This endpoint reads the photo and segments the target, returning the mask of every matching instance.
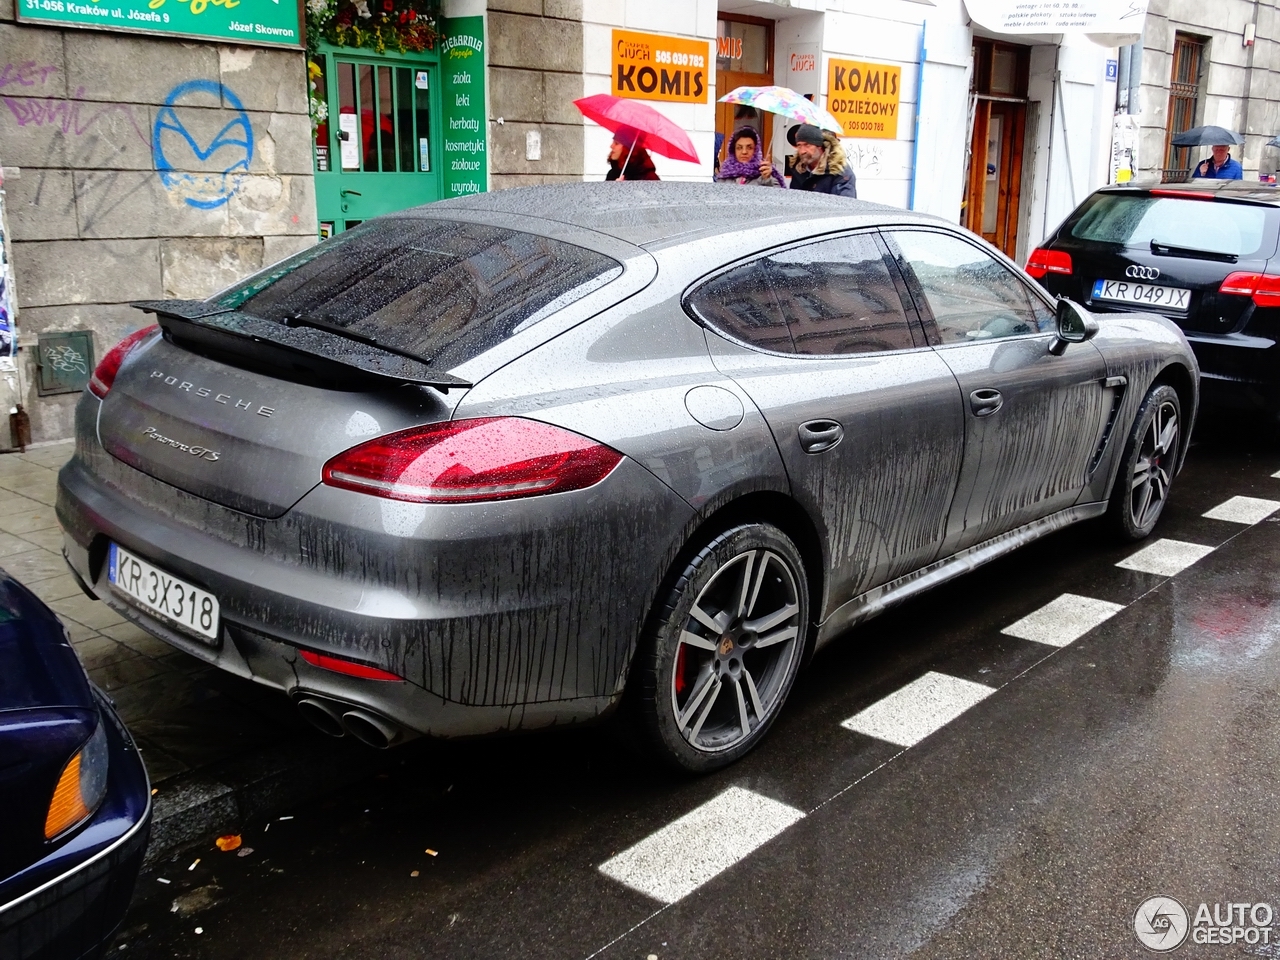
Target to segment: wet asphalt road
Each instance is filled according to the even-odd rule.
[[[392,771],[282,820],[243,824],[244,857],[208,847],[145,873],[113,956],[228,958],[418,958],[1005,957],[1086,958],[1151,956],[1134,935],[1135,910],[1154,894],[1176,897],[1190,912],[1265,902],[1280,913],[1280,833],[1276,785],[1280,748],[1280,511],[1253,525],[1205,518],[1201,514],[1235,496],[1280,500],[1280,441],[1273,435],[1204,423],[1155,536],[1214,547],[1209,555],[1172,577],[1115,567],[1137,548],[1114,545],[1096,523],[1070,528],[888,614],[823,651],[798,681],[783,715],[762,747],[725,772],[698,779],[670,775],[635,758],[607,728],[484,742],[407,744]],[[664,904],[601,874],[599,865],[734,786],[789,806],[797,822],[675,903]],[[845,728],[840,723],[931,671],[994,688],[990,695],[909,749]],[[1065,593],[1121,604],[1114,616],[1064,648],[1003,635],[1003,629]],[[1176,957],[1279,956],[1280,946],[1261,942],[1280,929],[1279,917],[1231,945],[1197,943],[1215,923],[1196,926]],[[708,828],[732,845],[753,826],[723,815]],[[688,867],[695,872],[703,855],[688,847]]]

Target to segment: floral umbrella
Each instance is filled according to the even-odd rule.
[[[573,101],[576,107],[588,118],[614,133],[623,128],[631,128],[639,134],[632,146],[633,151],[637,144],[668,158],[695,163],[699,162],[694,146],[685,131],[655,109],[643,103],[606,94],[598,94]]]
[[[842,125],[827,111],[790,88],[774,85],[764,86],[740,86],[720,98],[720,102],[740,104],[783,116],[801,123],[811,124],[837,134],[843,133]]]

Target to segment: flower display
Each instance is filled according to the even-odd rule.
[[[402,53],[433,49],[439,35],[437,26],[438,0],[306,0],[309,55],[315,55],[317,41],[321,39],[337,46],[370,48],[379,53],[393,50]]]

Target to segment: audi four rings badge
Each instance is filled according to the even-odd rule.
[[[1126,268],[1125,273],[1127,277],[1135,279],[1156,280],[1160,275],[1160,270],[1154,267],[1139,265],[1131,265]]]

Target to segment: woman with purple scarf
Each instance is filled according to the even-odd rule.
[[[726,159],[722,162],[716,182],[730,184],[776,187],[787,187],[782,176],[762,154],[758,133],[752,126],[744,126],[737,130],[730,139]]]

